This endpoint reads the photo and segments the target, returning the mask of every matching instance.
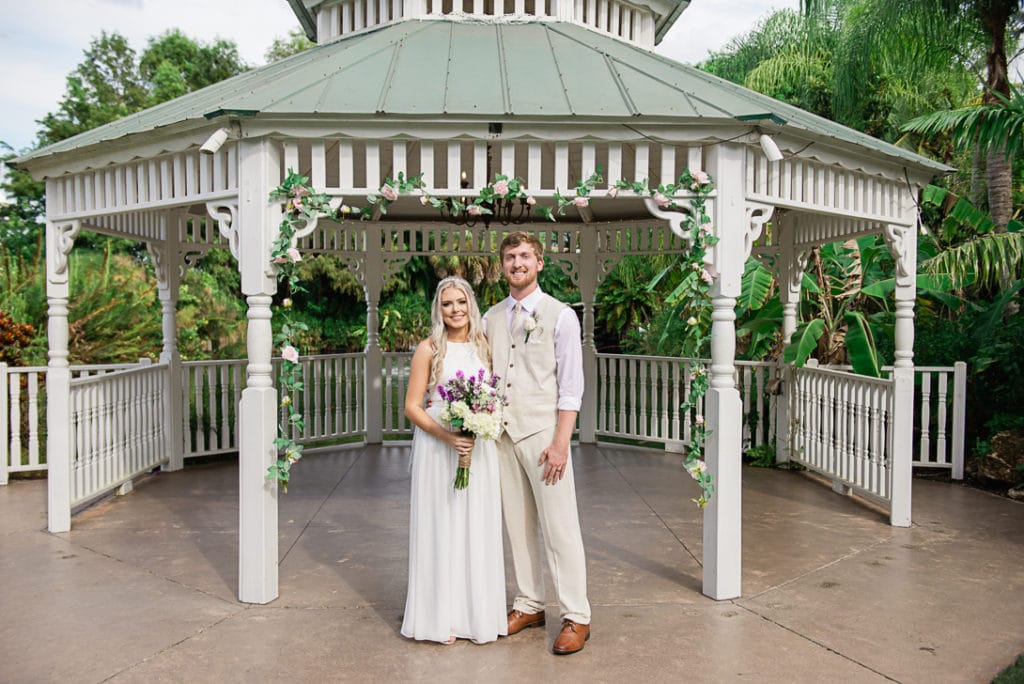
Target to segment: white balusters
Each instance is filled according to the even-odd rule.
[[[919,374],[919,394],[918,414],[921,436],[918,446],[918,462],[925,463],[931,462],[931,448],[929,427],[931,420],[931,373],[926,372]]]
[[[634,181],[650,181],[649,166],[649,144],[642,142],[635,145],[635,150]]]
[[[452,189],[460,188],[461,182],[461,147],[456,143],[447,145],[447,188]]]
[[[155,467],[165,460],[163,413],[161,407],[168,365],[144,365],[133,369],[73,379],[70,386],[70,397],[73,456],[71,465],[72,505],[80,504],[117,487],[126,481]]]
[[[622,147],[618,144],[608,144],[608,177],[610,182],[614,182],[623,177],[622,160]]]

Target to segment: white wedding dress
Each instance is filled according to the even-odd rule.
[[[498,458],[495,441],[477,439],[473,454],[468,488],[454,490],[457,456],[453,448],[416,427],[412,444],[412,455],[408,594],[401,633],[408,638],[446,642],[453,636],[481,643],[493,641],[507,633],[505,585]],[[483,366],[472,343],[449,343],[439,384],[444,384],[460,369],[466,374],[475,373]],[[443,406],[435,385],[431,392],[431,405],[426,412],[436,419]]]

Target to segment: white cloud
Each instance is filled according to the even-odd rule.
[[[799,8],[799,0],[693,0],[659,45],[657,52],[678,61],[694,64],[708,58],[709,52],[719,50],[734,37],[747,32],[762,18],[774,10]]]
[[[173,28],[179,28],[188,36],[208,42],[220,37],[236,41],[242,59],[251,64],[263,64],[263,54],[276,37],[286,35],[298,23],[285,0],[75,0],[36,0],[32,2],[0,0],[0,113],[0,139],[18,150],[29,147],[38,128],[36,121],[55,109],[64,92],[67,75],[80,63],[91,40],[104,31],[122,33],[136,51],[142,52],[149,39]]]

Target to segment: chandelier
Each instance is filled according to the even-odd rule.
[[[519,225],[529,220],[531,207],[525,198],[511,199],[497,197],[481,202],[477,202],[469,198],[463,197],[459,199],[450,198],[442,203],[439,208],[443,217],[452,224],[471,228],[481,223],[487,228],[494,220],[504,226],[511,225]]]

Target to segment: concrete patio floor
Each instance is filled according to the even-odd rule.
[[[45,481],[14,481],[0,492],[0,682],[518,681],[861,682],[987,682],[1024,649],[1024,505],[944,481],[914,480],[914,527],[893,529],[882,514],[801,473],[745,468],[743,472],[743,598],[718,603],[701,595],[701,515],[689,500],[697,490],[672,454],[610,446],[582,447],[575,458],[595,631],[584,652],[565,658],[548,652],[558,628],[557,607],[549,602],[547,626],[482,646],[462,641],[450,646],[411,642],[398,635],[405,598],[409,475],[406,445],[345,448],[308,456],[298,467],[288,493],[280,496],[280,598],[265,607],[237,603],[237,469],[232,462],[211,463],[144,478],[130,495],[109,499],[75,516],[71,534],[51,535],[45,531]]]

